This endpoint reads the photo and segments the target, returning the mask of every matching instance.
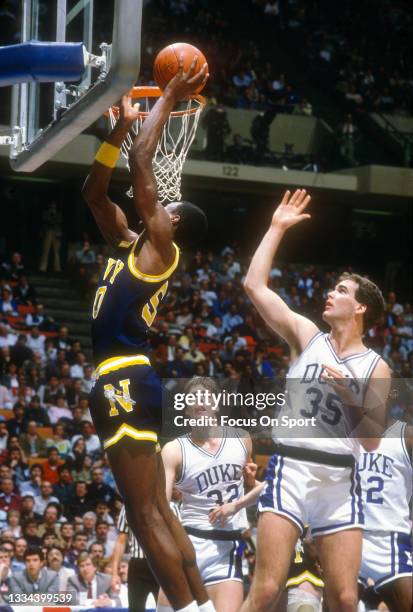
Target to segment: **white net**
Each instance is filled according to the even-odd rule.
[[[201,113],[204,107],[204,100],[199,96],[180,103],[171,114],[164,127],[153,158],[153,168],[157,184],[159,202],[181,201],[181,179],[183,166],[185,162],[187,154],[195,136]],[[129,152],[134,140],[151,108],[158,97],[141,95],[136,93],[133,100],[139,101],[141,114],[122,144],[121,151],[129,170]],[[113,129],[117,119],[117,109],[114,107],[109,109],[110,122]],[[132,198],[132,187],[127,194]],[[144,88],[143,93],[147,92],[149,88]],[[160,90],[152,89],[157,91],[161,94]]]

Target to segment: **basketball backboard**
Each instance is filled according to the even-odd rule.
[[[134,85],[138,77],[140,64],[142,0],[51,0],[46,3],[39,0],[22,0],[22,42],[31,40],[55,42],[83,42],[88,54],[88,64],[81,80],[73,85],[60,82],[47,84],[34,82],[13,85],[10,148],[10,163],[16,171],[31,172],[40,166],[97,119],[127,91]]]

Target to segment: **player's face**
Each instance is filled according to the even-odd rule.
[[[189,393],[193,394],[196,399],[193,406],[188,406],[187,412],[189,417],[196,418],[204,416],[215,416],[217,411],[213,410],[214,402],[213,398],[211,396],[211,391],[208,393],[205,387],[201,385],[195,385],[191,387]]]
[[[331,325],[338,322],[353,321],[356,315],[362,315],[365,311],[365,306],[361,304],[357,301],[355,296],[358,286],[354,281],[347,279],[339,282],[328,294],[323,314],[323,319]]]

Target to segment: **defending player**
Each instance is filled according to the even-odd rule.
[[[320,574],[319,564],[313,542],[306,528],[302,535],[297,542],[289,570],[285,590],[277,602],[274,612],[297,612],[304,605],[306,612],[316,612],[320,611],[324,584]],[[224,526],[228,520],[241,510],[256,504],[266,484],[261,482],[245,495],[235,500],[217,507],[209,515],[210,524]]]
[[[369,578],[375,581],[374,589],[386,603],[392,612],[403,612],[413,608],[412,549],[410,511],[410,503],[412,498],[413,476],[412,461],[413,439],[413,428],[400,421],[396,421],[389,426],[375,451],[361,454],[359,464],[365,511],[365,523],[363,535],[363,546],[360,581],[365,587]]]
[[[185,74],[181,57],[179,72],[170,82],[146,119],[130,153],[130,164],[135,212],[146,228],[139,236],[129,229],[126,218],[120,208],[109,199],[107,192],[113,168],[119,155],[119,148],[138,113],[127,98],[123,99],[118,123],[99,151],[83,189],[83,194],[105,238],[117,251],[108,261],[96,293],[93,309],[92,334],[94,358],[97,364],[95,385],[91,393],[91,411],[98,434],[108,454],[118,487],[125,500],[129,524],[144,550],[153,571],[175,608],[187,611],[198,609],[194,599],[203,604],[202,610],[212,610],[197,570],[193,549],[187,537],[171,512],[165,496],[164,472],[161,458],[156,453],[161,414],[161,384],[146,354],[148,330],[154,321],[160,303],[167,293],[171,277],[179,263],[179,250],[174,239],[182,246],[188,239],[198,241],[208,225],[204,213],[194,205],[183,202],[162,206],[157,200],[157,187],[152,168],[152,159],[164,125],[176,103],[190,95],[208,78],[206,65],[195,75],[196,57]]]
[[[381,398],[387,398],[389,386],[389,369],[375,352],[366,348],[362,340],[363,333],[381,316],[384,304],[381,293],[374,283],[357,275],[343,276],[329,293],[323,317],[331,329],[330,334],[321,333],[315,324],[306,318],[293,312],[281,298],[267,286],[275,253],[286,231],[311,216],[304,212],[311,198],[302,190],[298,190],[292,195],[287,191],[273,216],[270,227],[253,257],[245,282],[246,292],[269,326],[290,344],[291,364],[287,381],[291,396],[286,414],[316,419],[317,428],[300,439],[281,437],[278,430],[275,436],[276,452],[269,464],[266,485],[259,502],[256,572],[250,593],[242,608],[243,612],[271,610],[278,600],[286,582],[290,561],[297,539],[305,524],[309,524],[316,543],[325,582],[325,596],[328,608],[337,612],[355,612],[358,600],[357,579],[360,564],[362,540],[362,511],[355,469],[361,441],[367,450],[375,448],[379,442],[370,435],[382,436],[386,403]]]
[[[241,567],[242,531],[248,527],[245,511],[238,516],[228,521],[222,529],[213,529],[209,521],[209,514],[218,504],[237,499],[243,495],[244,487],[254,486],[256,466],[250,463],[252,448],[251,438],[247,435],[239,437],[234,430],[214,427],[210,428],[202,427],[193,430],[189,433],[166,444],[162,451],[166,476],[167,498],[171,497],[173,485],[182,493],[181,520],[195,548],[197,563],[204,583],[217,612],[238,612],[243,600],[243,581]],[[213,381],[194,379],[186,387],[186,393],[196,393],[198,389],[202,392],[207,388],[212,394],[216,389]],[[193,409],[192,417],[211,416],[215,414],[206,404],[198,403]],[[158,605],[159,612],[170,610],[168,603],[161,594]]]

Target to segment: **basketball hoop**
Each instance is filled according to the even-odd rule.
[[[180,191],[182,170],[187,154],[195,136],[201,113],[205,105],[205,99],[199,95],[194,95],[187,100],[180,102],[174,111],[172,111],[164,127],[153,158],[153,168],[157,184],[159,201],[181,201],[181,195]],[[155,101],[162,95],[162,91],[156,86],[138,86],[131,89],[130,94],[132,101],[139,102],[141,108],[138,119],[134,123],[132,128],[123,142],[121,151],[129,170],[129,152],[132,146],[134,139],[138,134],[145,119],[148,115]],[[108,110],[110,122],[113,129],[119,116],[119,110],[118,106],[113,106]],[[127,193],[132,198],[132,187]]]

